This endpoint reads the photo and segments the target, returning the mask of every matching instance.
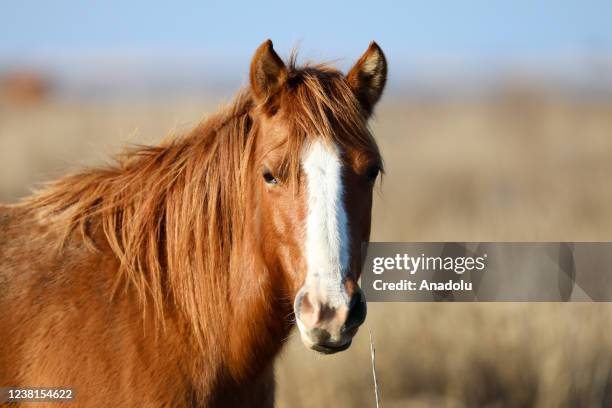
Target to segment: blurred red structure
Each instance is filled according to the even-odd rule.
[[[32,71],[19,70],[10,72],[4,74],[0,74],[0,98],[10,104],[21,105],[29,105],[41,103],[48,97],[51,88],[49,80],[43,75]]]

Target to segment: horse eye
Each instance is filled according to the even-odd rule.
[[[278,181],[272,174],[269,170],[265,169],[263,173],[263,177],[266,183],[269,184],[274,185],[278,184]]]
[[[375,182],[380,172],[380,168],[378,165],[374,165],[376,166],[373,166],[369,169],[368,170],[366,174],[367,177],[370,182],[373,183]]]

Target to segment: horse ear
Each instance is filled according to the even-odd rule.
[[[367,50],[356,63],[349,72],[347,76],[347,80],[355,93],[365,112],[369,115],[372,113],[374,107],[382,95],[385,85],[387,77],[387,62],[383,52],[376,42],[371,42]]]
[[[269,39],[260,45],[253,56],[250,68],[250,84],[255,97],[259,102],[265,102],[275,95],[284,83],[287,75],[287,70],[284,63],[274,50],[272,41]]]

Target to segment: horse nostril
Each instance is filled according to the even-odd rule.
[[[365,300],[360,290],[359,290],[354,293],[352,297],[349,306],[349,313],[345,322],[343,330],[345,331],[349,331],[361,325],[365,320],[367,312],[367,308]]]
[[[295,318],[300,320],[307,327],[314,327],[321,318],[321,307],[314,297],[308,291],[300,291],[296,298],[294,306]]]

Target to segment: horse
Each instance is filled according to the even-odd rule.
[[[10,387],[73,387],[76,406],[153,407],[272,407],[274,403],[274,360],[296,324],[305,347],[327,355],[347,349],[366,316],[366,302],[359,285],[362,244],[370,238],[373,187],[383,168],[381,155],[367,123],[386,83],[387,62],[380,47],[374,41],[346,75],[326,63],[297,65],[294,53],[285,64],[268,40],[257,49],[250,64],[249,81],[232,102],[183,135],[165,139],[157,146],[132,146],[107,166],[85,169],[52,182],[15,204],[0,206],[0,385]]]

